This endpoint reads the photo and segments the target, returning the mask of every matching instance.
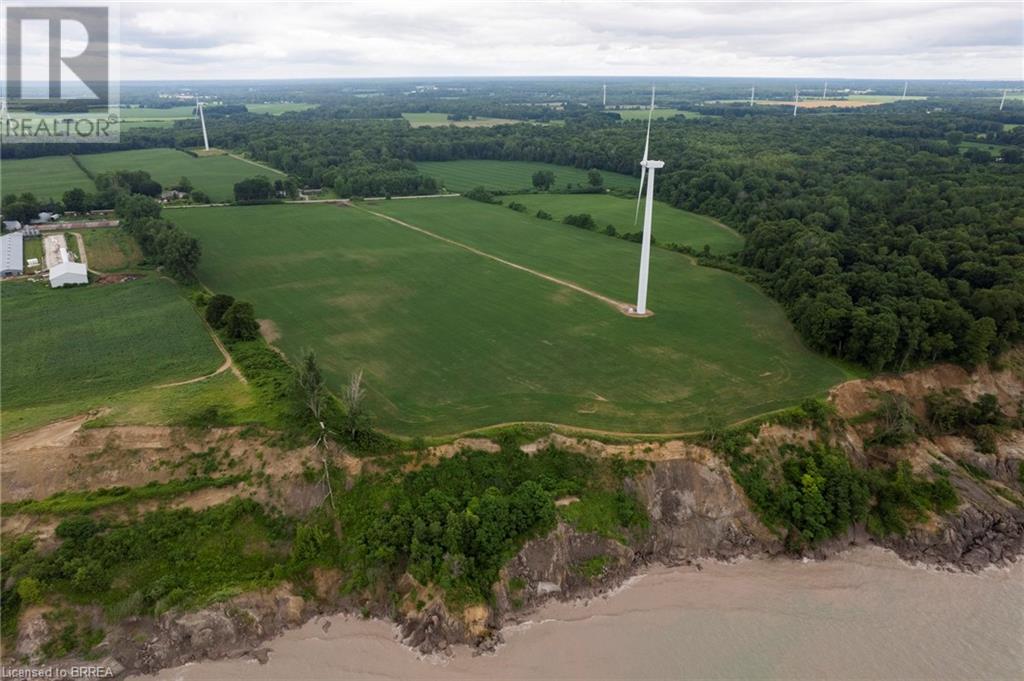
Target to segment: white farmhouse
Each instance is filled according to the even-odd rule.
[[[71,258],[66,248],[60,247],[60,262],[49,269],[49,280],[52,288],[62,287],[67,285],[82,284],[88,284],[88,274],[86,265],[82,263],[74,262]]]

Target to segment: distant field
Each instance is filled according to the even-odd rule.
[[[250,104],[245,105],[250,113],[278,115],[290,112],[299,112],[315,108],[316,105],[307,103],[280,102],[276,103]]]
[[[233,185],[244,178],[262,175],[273,177],[273,173],[227,155],[219,155],[197,158],[178,150],[163,148],[157,148],[83,155],[78,157],[85,167],[95,174],[120,170],[146,170],[165,187],[174,184],[182,176],[188,177],[196,188],[207,192],[213,201],[228,201],[233,199]]]
[[[712,413],[732,420],[786,406],[845,378],[834,364],[804,349],[778,306],[740,278],[718,270],[693,266],[684,256],[656,249],[652,256],[652,319],[629,319],[602,301],[372,215],[367,210],[382,211],[488,252],[627,301],[635,295],[638,245],[526,217],[507,209],[456,198],[375,202],[359,207],[281,205],[184,210],[175,215],[176,223],[201,239],[204,255],[198,274],[209,288],[254,302],[258,317],[272,319],[282,334],[276,343],[293,359],[306,347],[316,350],[332,389],[338,392],[354,371],[363,369],[375,422],[386,431],[404,435],[446,434],[509,421],[546,421],[613,431],[666,432],[703,428]]]
[[[697,118],[702,116],[699,113],[682,111],[677,109],[663,108],[654,108],[653,117],[657,119],[669,118],[678,115],[682,115],[687,118]],[[611,110],[611,112],[618,113],[623,120],[647,120],[649,111],[648,109],[622,109],[618,110]]]
[[[524,121],[505,119],[479,117],[471,120],[454,121],[448,120],[448,113],[403,113],[402,117],[414,127],[433,127],[453,125],[457,127],[489,127],[499,125],[520,123]]]
[[[122,120],[178,120],[193,117],[194,105],[185,105],[166,108],[134,107],[128,108],[124,107],[119,110]]]
[[[119,228],[106,228],[104,229],[84,229],[79,232],[82,236],[85,243],[87,258],[90,269],[102,272],[112,272],[137,266],[143,259],[136,241]]]
[[[839,99],[829,99],[823,100],[807,92],[803,92],[799,103],[801,108],[825,108],[829,107],[846,108],[858,108],[896,102],[903,98],[899,95],[851,95],[847,98]],[[754,104],[763,105],[793,106],[794,100],[756,99]],[[708,103],[748,103],[750,99],[730,99],[728,100],[717,100]],[[928,98],[921,96],[913,96],[907,95],[906,100],[923,100]]]
[[[636,206],[635,200],[606,195],[525,194],[508,197],[507,202],[514,200],[528,206],[527,214],[532,216],[542,209],[551,214],[558,222],[568,214],[587,213],[594,218],[600,230],[611,223],[619,233],[637,232],[642,230],[642,205],[640,219],[635,224]],[[660,243],[676,243],[689,246],[700,252],[706,243],[714,254],[725,254],[740,250],[744,243],[741,236],[707,217],[676,209],[662,202],[656,202],[653,214],[653,236]]]
[[[3,195],[31,192],[39,199],[45,200],[49,198],[60,201],[65,191],[77,187],[90,192],[95,191],[94,183],[72,160],[69,156],[47,156],[29,159],[3,160],[0,164],[0,183]]]
[[[440,179],[449,191],[464,192],[479,186],[505,191],[528,190],[532,188],[532,175],[539,170],[549,170],[555,173],[555,188],[564,188],[570,184],[576,186],[587,184],[587,171],[573,167],[531,162],[507,161],[468,160],[464,161],[420,162],[416,165],[422,173]],[[637,188],[638,178],[616,173],[601,171],[605,186],[609,188]]]
[[[0,311],[4,332],[4,350],[0,359],[4,379],[1,386],[3,429],[7,432],[100,406],[120,394],[141,387],[182,380],[213,372],[223,361],[193,307],[184,299],[178,286],[162,278],[152,277],[128,283],[57,290],[38,283],[7,282],[0,289]]]

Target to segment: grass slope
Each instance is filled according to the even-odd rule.
[[[96,191],[92,180],[71,160],[70,156],[48,156],[30,159],[3,160],[0,164],[0,183],[3,195],[31,192],[39,199],[44,200],[51,198],[58,201],[62,199],[63,193],[67,190],[78,187],[90,192]]]
[[[78,159],[94,174],[119,170],[144,170],[149,172],[154,179],[166,187],[176,183],[181,176],[189,177],[195,188],[205,191],[213,201],[228,201],[233,199],[233,187],[235,183],[245,178],[262,174],[273,178],[273,174],[225,154],[197,158],[178,150],[163,148],[157,148],[82,155]]]
[[[513,192],[532,189],[532,175],[539,170],[549,170],[555,173],[555,189],[561,189],[569,185],[585,185],[587,181],[587,171],[573,167],[542,163],[509,161],[464,160],[463,161],[419,162],[416,167],[423,173],[441,180],[447,189],[454,192],[464,192],[480,185],[490,189]],[[601,171],[607,188],[637,188],[638,178],[611,172]]]
[[[636,201],[609,195],[571,194],[526,194],[508,197],[505,203],[514,200],[528,207],[528,215],[535,215],[538,210],[545,210],[559,222],[568,214],[589,213],[602,230],[609,224],[613,225],[620,234],[642,231],[642,214],[635,224]],[[653,213],[653,234],[658,243],[675,243],[689,246],[698,251],[702,250],[705,244],[710,246],[712,253],[723,254],[734,252],[742,248],[744,242],[740,235],[707,217],[674,208],[662,202],[656,202]]]
[[[106,404],[110,398],[140,387],[187,379],[214,371],[223,361],[194,310],[181,295],[175,283],[152,277],[128,283],[57,290],[31,283],[4,283],[0,295],[4,342],[0,366],[3,376],[1,391],[5,432]]]
[[[445,434],[516,420],[547,421],[597,429],[637,432],[672,432],[703,427],[712,413],[732,420],[779,408],[810,394],[818,394],[845,376],[838,367],[802,348],[780,309],[749,284],[721,271],[696,267],[678,253],[654,252],[651,305],[657,315],[645,320],[629,319],[593,298],[378,218],[358,208],[290,205],[192,210],[175,216],[179,225],[202,239],[204,255],[199,274],[209,287],[253,302],[259,316],[273,319],[283,335],[276,343],[293,359],[306,347],[316,350],[333,389],[339,390],[353,370],[364,369],[372,408],[380,427],[402,435]],[[634,296],[638,246],[622,241],[523,216],[507,209],[457,198],[373,203],[370,208],[387,212],[493,253],[625,300]]]

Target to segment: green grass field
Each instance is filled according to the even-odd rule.
[[[305,348],[315,349],[334,390],[339,390],[354,370],[364,369],[371,409],[380,428],[403,435],[447,434],[515,420],[544,421],[609,431],[670,432],[703,428],[712,413],[734,420],[781,408],[844,379],[844,372],[827,360],[805,350],[786,321],[783,311],[751,285],[722,271],[697,267],[680,255],[656,249],[652,257],[652,319],[631,319],[592,297],[392,223],[356,207],[286,205],[201,209],[175,214],[176,223],[202,240],[201,280],[211,288],[253,302],[259,317],[273,319],[282,334],[276,343],[293,359]],[[626,301],[635,295],[638,245],[526,217],[502,207],[451,198],[373,202],[367,209],[389,213],[475,247]]]
[[[3,195],[31,192],[39,199],[44,200],[51,198],[59,201],[67,190],[78,187],[90,192],[96,191],[92,181],[72,160],[69,156],[47,156],[29,159],[4,160],[0,165],[0,183]]]
[[[700,118],[701,114],[694,112],[685,112],[681,110],[668,108],[655,108],[653,114],[653,119],[661,119],[673,117],[677,115],[682,115],[686,118]],[[641,109],[630,109],[614,110],[613,112],[619,114],[622,120],[641,120],[645,121],[648,119],[649,109],[639,108]]]
[[[283,102],[271,103],[249,104],[245,105],[250,113],[278,115],[291,112],[299,112],[315,108],[316,105],[307,103]]]
[[[233,185],[240,180],[258,175],[273,177],[273,173],[224,154],[197,158],[178,150],[163,148],[157,148],[82,155],[77,158],[94,174],[119,170],[144,170],[149,172],[155,180],[166,186],[176,183],[180,177],[187,176],[196,188],[207,192],[213,201],[228,201],[233,199]]]
[[[412,127],[433,127],[453,125],[457,127],[489,127],[499,125],[520,123],[524,121],[507,119],[479,117],[474,119],[458,121],[452,121],[448,119],[448,113],[427,112],[425,113],[403,113],[402,117],[409,122]]]
[[[555,188],[562,189],[569,185],[579,186],[587,184],[587,171],[573,167],[542,163],[511,161],[465,160],[461,161],[419,162],[416,167],[423,173],[441,180],[449,191],[464,192],[481,185],[491,189],[513,192],[532,189],[532,175],[539,170],[549,170],[555,173]],[[626,188],[635,190],[638,185],[638,178],[612,172],[602,171],[605,186],[609,188]]]
[[[639,219],[635,224],[636,199],[626,199],[611,195],[577,194],[525,194],[507,197],[505,203],[516,201],[528,207],[527,215],[534,216],[541,208],[552,215],[557,222],[569,214],[589,213],[602,231],[609,223],[613,225],[620,234],[642,231],[643,205]],[[711,253],[724,254],[734,252],[742,248],[744,241],[740,235],[707,217],[676,209],[662,202],[656,202],[653,213],[653,235],[658,243],[675,243],[688,246],[700,252],[705,244],[711,247]]]
[[[86,247],[87,257],[90,269],[102,272],[113,272],[130,268],[139,264],[142,260],[142,254],[135,240],[119,228],[84,229],[79,232],[82,236]]]
[[[102,406],[138,388],[183,380],[213,372],[223,361],[197,314],[174,283],[154,276],[128,283],[58,290],[36,283],[5,283],[0,292],[0,311],[4,332],[4,350],[2,354],[2,419],[5,433]]]

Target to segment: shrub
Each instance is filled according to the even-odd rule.
[[[541,209],[537,211],[536,216],[537,218],[545,220],[552,220],[553,216],[549,213]]]
[[[523,213],[527,212],[527,207],[523,204],[515,201],[511,201],[507,207],[512,210],[518,212]]]
[[[596,223],[591,215],[583,213],[585,214],[570,214],[563,218],[562,223],[573,226],[580,228],[593,231],[597,229]]]

